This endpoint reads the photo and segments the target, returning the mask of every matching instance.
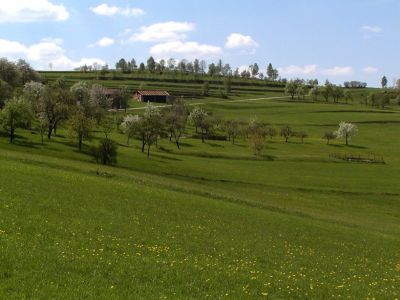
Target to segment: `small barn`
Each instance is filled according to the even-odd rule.
[[[171,95],[166,91],[152,90],[145,90],[147,91],[141,90],[143,91],[137,91],[135,94],[135,99],[136,99],[141,102],[149,102],[166,103]]]

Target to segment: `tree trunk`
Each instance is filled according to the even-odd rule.
[[[348,135],[346,133],[346,145],[348,145]]]
[[[142,134],[142,149],[141,150],[143,154],[145,150],[145,136],[146,135]]]
[[[13,126],[12,126],[10,130],[10,143],[13,143],[15,138],[15,130]]]
[[[150,155],[150,144],[148,144],[147,152],[147,156],[149,159]]]
[[[48,128],[48,134],[47,135],[48,139],[50,139],[52,134],[53,128],[53,126],[49,125]]]
[[[82,151],[82,138],[83,140],[82,136],[79,136],[78,141],[78,147],[79,151]]]

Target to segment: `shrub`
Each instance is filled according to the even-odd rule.
[[[102,163],[104,165],[112,165],[116,163],[117,161],[117,144],[113,141],[109,139],[106,138],[101,140],[98,146],[94,149],[93,154],[95,158],[98,163]]]

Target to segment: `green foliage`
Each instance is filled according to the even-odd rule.
[[[83,107],[78,106],[69,118],[68,123],[68,127],[70,135],[71,136],[77,139],[78,143],[78,148],[81,152],[83,140],[89,137],[91,131],[94,127],[95,123],[96,123],[94,119],[86,115]]]
[[[116,164],[117,160],[117,145],[114,141],[107,138],[105,138],[100,141],[98,146],[97,147],[93,149],[93,154],[97,162],[102,164],[105,165],[112,165]]]
[[[5,103],[4,107],[0,113],[0,120],[2,125],[4,129],[8,131],[10,138],[10,143],[14,142],[15,138],[15,130],[18,128],[28,128],[30,125],[33,118],[32,112],[32,108],[29,102],[22,98],[13,98]]]
[[[282,127],[280,131],[280,135],[285,139],[285,143],[288,143],[289,138],[292,136],[293,136],[294,133],[292,129],[289,125],[286,125]]]
[[[331,131],[326,131],[328,132],[325,132],[322,138],[326,140],[328,145],[329,144],[331,143],[329,142],[333,140],[336,139],[336,135],[335,132]]]

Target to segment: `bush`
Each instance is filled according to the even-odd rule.
[[[105,138],[107,139],[102,139],[97,147],[93,150],[93,154],[95,158],[98,163],[102,163],[104,165],[112,165],[116,163],[117,161],[117,144],[113,141],[109,139]]]

